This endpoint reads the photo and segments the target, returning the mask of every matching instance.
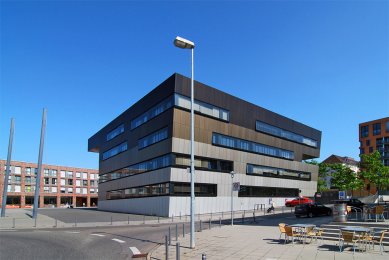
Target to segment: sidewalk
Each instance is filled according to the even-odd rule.
[[[38,217],[36,221],[32,217],[32,213],[31,209],[6,209],[6,213],[4,218],[0,218],[0,229],[8,229],[12,228],[25,229],[33,228],[37,227],[42,228],[53,228],[57,223],[57,226],[63,225],[63,223],[47,216],[38,213]]]
[[[344,252],[339,252],[338,242],[326,240],[303,245],[298,242],[292,245],[292,243],[284,244],[283,239],[279,240],[279,231],[278,227],[272,226],[260,226],[260,224],[242,225],[215,227],[213,229],[195,233],[196,249],[190,249],[190,238],[189,234],[177,241],[180,243],[180,259],[202,259],[202,254],[206,254],[206,259],[211,260],[224,260],[229,259],[233,260],[240,259],[248,260],[255,259],[283,259],[287,260],[296,259],[374,259],[380,260],[389,259],[389,254],[387,251],[380,255],[379,246],[375,246],[375,249],[367,252],[361,252],[357,251],[353,254],[351,246],[345,247]],[[157,260],[165,260],[165,246],[162,245],[152,253],[151,259]],[[176,241],[172,241],[172,244],[169,248],[169,259],[176,259]]]

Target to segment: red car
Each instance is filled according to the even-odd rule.
[[[309,203],[313,203],[313,200],[310,199],[306,197],[299,197],[291,200],[287,200],[285,203],[285,206],[288,207],[293,207],[297,205]]]

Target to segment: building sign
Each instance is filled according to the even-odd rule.
[[[346,199],[346,192],[344,191],[339,191],[339,199]]]

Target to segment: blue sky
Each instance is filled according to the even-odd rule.
[[[175,48],[172,43],[177,34],[195,42],[195,79],[204,83],[322,131],[321,161],[332,154],[359,158],[358,123],[389,116],[389,1],[152,1],[3,1],[1,5],[0,66],[0,159],[6,159],[11,116],[15,118],[15,130],[12,160],[37,162],[38,155],[42,110],[47,107],[47,126],[43,163],[92,168],[98,168],[98,155],[87,151],[87,139],[176,71],[190,77],[190,52]]]

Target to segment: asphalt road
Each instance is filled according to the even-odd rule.
[[[68,229],[27,230],[5,231],[0,231],[0,259],[69,259],[84,259],[128,259],[129,253],[129,247],[136,247],[142,252],[148,252],[160,244],[164,243],[164,237],[168,232],[168,225],[151,225],[115,227]],[[172,225],[172,230],[176,227]],[[171,235],[175,236],[174,231]]]

